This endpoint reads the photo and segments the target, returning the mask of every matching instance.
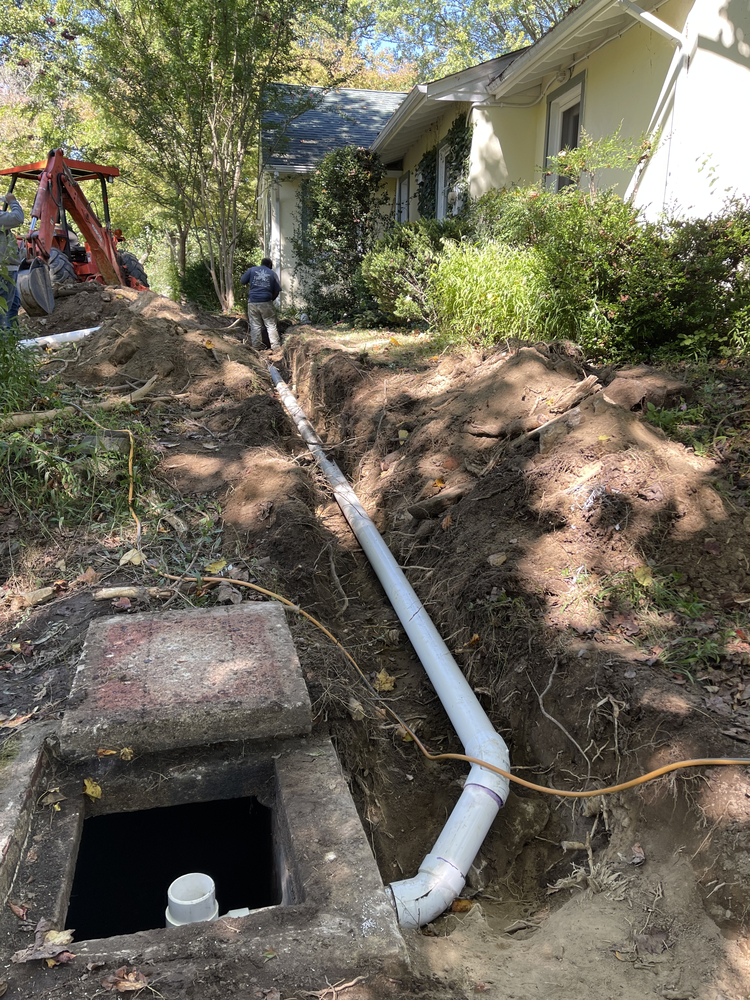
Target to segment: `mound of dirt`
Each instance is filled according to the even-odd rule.
[[[63,285],[56,290],[55,307],[52,315],[44,317],[29,317],[22,308],[19,313],[19,320],[35,337],[59,333],[95,326],[127,309],[147,320],[164,319],[183,325],[186,329],[225,328],[231,325],[230,319],[222,320],[190,303],[179,304],[170,299],[151,291],[138,291],[124,287],[105,286],[95,282]]]

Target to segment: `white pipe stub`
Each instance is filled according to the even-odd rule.
[[[214,921],[218,918],[219,906],[215,896],[215,883],[211,877],[202,873],[188,873],[172,882],[167,891],[168,905],[165,913],[166,927],[174,927],[204,921]]]

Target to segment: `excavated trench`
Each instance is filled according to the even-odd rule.
[[[637,616],[597,589],[597,581],[647,565],[684,573],[707,602],[726,586],[749,589],[745,540],[712,485],[710,463],[690,455],[624,409],[593,397],[576,405],[543,435],[535,419],[581,379],[577,359],[536,350],[424,360],[417,354],[402,365],[307,334],[286,341],[286,375],[327,448],[350,479],[510,750],[513,771],[542,785],[570,788],[611,783],[684,757],[737,755],[701,693],[686,685],[632,638]],[[353,874],[365,870],[371,848],[384,884],[415,874],[461,792],[466,765],[427,762],[312,624],[287,616],[312,705],[312,742],[279,742],[280,756],[250,743],[145,754],[128,767],[106,758],[72,766],[48,754],[39,793],[58,787],[72,800],[83,777],[102,778],[108,801],[84,803],[51,822],[49,806],[38,810],[14,889],[36,878],[41,909],[70,922],[84,913],[86,960],[128,954],[172,971],[184,963],[205,963],[237,983],[245,960],[231,929],[200,940],[183,931],[151,933],[159,904],[145,898],[133,915],[115,903],[141,865],[138,845],[161,844],[152,865],[168,869],[184,848],[184,867],[216,828],[230,828],[238,839],[220,858],[254,855],[235,885],[233,860],[215,873],[222,910],[256,903],[266,915],[251,943],[256,983],[268,947],[279,958],[274,981],[289,990],[320,982],[319,944],[299,945],[312,914],[349,920]],[[389,967],[405,997],[412,988],[438,997],[490,992],[509,997],[591,994],[734,1000],[749,983],[745,937],[749,908],[750,784],[740,768],[690,773],[579,806],[522,789],[511,791],[470,871],[459,905],[415,936],[407,934],[412,970],[406,974],[398,945],[360,955],[357,966],[376,976]],[[300,440],[265,386],[227,403],[204,382],[200,417],[212,433],[226,433],[216,455],[200,456],[193,442],[162,458],[162,473],[183,492],[220,491],[223,514],[222,554],[233,568],[244,564],[255,581],[303,605],[331,628],[391,704],[434,752],[462,749],[379,585]],[[295,796],[322,797],[307,768],[323,762],[332,781],[336,768],[328,733],[348,784],[329,805],[322,836],[311,801],[305,827],[287,815]],[[369,845],[346,843],[335,816],[351,794]],[[723,563],[702,576],[694,570],[706,536],[721,546]],[[102,894],[100,871],[109,851],[123,875]],[[740,680],[748,667],[741,649],[726,671]],[[3,918],[18,947],[27,943],[8,916]],[[201,812],[189,839],[182,815]],[[349,850],[357,860],[332,873]],[[96,942],[120,934],[114,947]],[[352,968],[335,957],[330,969]],[[239,425],[232,406],[248,415]]]

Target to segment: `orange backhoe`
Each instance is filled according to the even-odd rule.
[[[149,288],[145,271],[135,255],[118,248],[123,239],[120,230],[111,230],[107,184],[119,175],[119,168],[64,158],[62,149],[50,150],[47,161],[0,170],[0,176],[10,176],[9,193],[20,178],[38,181],[38,187],[31,213],[30,227],[20,243],[26,258],[19,267],[18,288],[22,304],[29,315],[43,315],[53,312],[55,288],[68,282],[97,282],[107,285],[120,285],[140,290]],[[100,180],[104,224],[100,221],[79,185],[80,180]],[[77,226],[82,238],[81,242],[69,226],[70,219]]]

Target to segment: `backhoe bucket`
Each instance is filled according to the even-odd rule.
[[[22,306],[29,316],[41,316],[48,315],[53,312],[55,303],[49,269],[46,263],[37,257],[21,263],[18,273],[18,290]]]

